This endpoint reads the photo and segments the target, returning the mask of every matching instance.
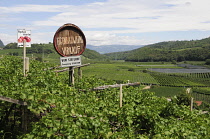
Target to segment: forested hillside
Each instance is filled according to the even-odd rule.
[[[26,49],[28,55],[29,54],[57,54],[57,52],[56,52],[52,43],[45,44],[41,44],[42,43],[38,44],[31,44],[31,47]],[[18,47],[17,48],[17,43],[10,43],[6,45],[1,52],[2,53],[4,53],[4,50],[8,50],[6,52],[7,54],[17,56],[22,55],[22,51],[17,50],[19,49],[23,49]],[[108,56],[102,55],[99,53],[93,50],[91,50],[87,48],[86,47],[84,54],[83,52],[83,56],[89,59],[104,59]]]
[[[203,61],[210,58],[210,53],[209,55],[210,47],[210,38],[206,38],[206,39],[199,40],[183,41],[174,41],[162,42],[145,46],[135,50],[122,52],[105,54],[106,55],[110,57],[112,59],[124,60],[129,61],[140,61],[144,62],[155,61],[170,61],[174,60],[179,62],[180,61],[186,61],[184,60],[191,61]]]

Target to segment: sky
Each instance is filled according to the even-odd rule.
[[[67,23],[71,23],[77,25],[82,30],[86,37],[86,41],[88,45],[93,45],[97,46],[104,45],[145,45],[165,41],[188,40],[197,40],[209,37],[210,35],[210,0],[17,0],[0,0],[0,38],[5,45],[12,42],[17,42],[17,30],[22,29],[31,30],[31,37],[32,43],[46,43],[53,42],[53,36],[59,27]]]

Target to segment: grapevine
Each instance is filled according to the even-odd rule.
[[[29,128],[26,133],[18,130],[18,128],[8,129],[15,123],[14,126],[18,126],[18,122],[13,122],[18,120],[13,118],[14,115],[20,118],[21,116],[16,114],[16,110],[13,115],[8,117],[9,121],[7,127],[0,127],[0,137],[4,138],[8,137],[19,138],[114,138],[185,138],[189,137],[196,138],[206,138],[210,136],[210,121],[209,114],[200,114],[200,112],[196,110],[190,111],[189,106],[178,105],[174,102],[169,102],[163,97],[161,98],[154,95],[154,93],[148,91],[143,93],[139,87],[123,87],[123,107],[119,108],[119,88],[112,88],[100,91],[92,91],[91,89],[98,86],[115,83],[114,81],[104,80],[93,77],[84,77],[81,79],[76,79],[77,81],[73,87],[68,86],[68,77],[67,73],[57,74],[52,70],[44,70],[53,65],[50,65],[36,61],[31,61],[30,66],[30,70],[27,76],[23,78],[21,59],[13,57],[6,57],[1,60],[0,64],[1,72],[0,95],[3,96],[27,102],[27,108],[31,117],[28,126]],[[4,112],[9,110],[11,104],[0,100],[1,121],[4,120],[5,114]]]

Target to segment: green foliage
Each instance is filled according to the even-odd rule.
[[[50,70],[44,70],[51,66],[53,66],[35,60],[30,62],[30,71],[27,77],[23,77],[22,70],[22,60],[14,57],[4,57],[0,62],[0,81],[1,79],[0,86],[1,87],[0,94],[3,96],[24,101],[26,101],[28,105],[27,107],[33,115],[32,121],[29,126],[30,127],[27,133],[19,132],[13,132],[19,129],[17,128],[12,129],[10,128],[5,129],[4,126],[0,126],[0,138],[6,137],[19,138],[84,138],[170,138],[208,138],[210,135],[210,119],[209,114],[200,114],[199,111],[195,110],[191,112],[187,106],[183,105],[178,105],[168,101],[164,98],[155,97],[153,92],[142,92],[139,87],[123,87],[123,107],[119,108],[119,88],[112,88],[100,91],[92,91],[92,88],[108,84],[114,84],[113,81],[104,80],[93,77],[84,77],[81,79],[76,78],[77,81],[74,87],[68,87],[68,73],[62,73],[58,75]],[[0,122],[5,115],[4,110],[8,110],[10,105],[5,105],[5,101],[0,101]],[[18,125],[11,116],[9,121],[6,127],[12,127],[12,124]],[[17,115],[17,119],[21,117],[21,115]]]
[[[35,58],[36,60],[42,62],[43,61],[42,57],[39,57]]]
[[[130,71],[134,72],[136,70],[133,68],[129,68],[128,71]]]
[[[119,60],[133,61],[137,62],[138,61],[145,62],[160,61],[164,61],[168,62],[174,60],[178,62],[185,61],[205,61],[205,60],[210,58],[210,53],[209,55],[210,47],[210,38],[206,38],[206,39],[199,40],[183,41],[174,41],[162,42],[149,45],[134,50],[122,52],[113,53],[105,54],[110,57],[114,60],[116,55],[117,55]]]
[[[123,82],[127,82],[125,81],[130,80],[132,82],[139,82],[142,84],[149,85],[151,84],[163,86],[180,87],[185,87],[189,86],[193,87],[200,86],[205,87],[209,86],[210,82],[210,73],[168,73],[153,72],[149,71],[152,66],[152,64],[156,64],[154,68],[179,68],[179,67],[169,64],[160,64],[159,62],[153,63],[135,62],[137,63],[131,62],[111,62],[107,63],[99,62],[98,63],[90,64],[90,66],[86,67],[83,68],[83,71],[86,76],[97,76],[95,77],[111,80],[117,80]],[[147,64],[149,65],[144,65]]]
[[[182,87],[189,86],[193,87],[202,86],[204,87],[209,86],[209,81],[210,83],[209,77],[210,73],[166,73],[150,72],[150,75],[157,81],[159,85],[168,86],[172,86],[170,87],[177,86]]]
[[[31,48],[27,48],[27,54],[37,53],[38,54],[42,54],[42,53],[46,54],[55,53],[55,51],[52,44],[33,44],[32,43]]]
[[[210,65],[210,59],[206,59],[206,63],[204,64],[209,65]]]
[[[18,52],[9,52],[9,55],[16,56],[20,55],[19,54]]]
[[[7,44],[4,48],[5,49],[18,49],[17,44],[18,43],[11,43]]]
[[[55,59],[53,58],[58,58],[57,53],[54,48],[53,44],[51,43],[45,44],[39,43],[41,44],[31,44],[31,47],[27,48],[26,51],[27,55],[35,54],[35,56],[40,57],[42,55],[47,55],[47,57],[50,57],[48,56],[53,55],[49,58],[46,58],[50,61],[52,61]],[[104,55],[100,54],[97,52],[93,50],[86,48],[84,54],[83,52],[83,57],[84,57],[89,60],[90,59],[96,59],[102,61],[106,61],[109,59]],[[17,55],[22,55],[22,52],[18,52],[16,51],[22,48],[17,47],[17,43],[9,43],[3,48],[5,49],[1,51],[1,54],[5,54],[8,53],[10,55],[19,56]]]
[[[189,93],[184,92],[180,93],[175,97],[176,98],[172,100],[176,102],[175,103],[179,105],[183,105],[190,106],[191,101],[191,97],[192,97]]]
[[[178,63],[174,60],[172,60],[172,64],[176,64]]]
[[[185,89],[182,87],[170,87],[166,86],[152,85],[150,89],[151,92],[155,92],[155,95],[161,97],[165,97],[170,98],[176,95],[177,95],[182,92],[186,90],[187,89]],[[146,90],[143,90],[144,93]]]

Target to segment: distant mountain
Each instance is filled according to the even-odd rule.
[[[92,50],[94,50],[100,53],[101,54],[116,52],[128,51],[131,50],[139,48],[143,46],[144,45],[103,45],[99,46],[87,45],[87,49],[88,48]]]
[[[4,45],[2,41],[0,39],[0,47],[4,47]]]
[[[110,57],[112,59],[122,60],[129,61],[140,61],[144,62],[155,61],[179,61],[177,62],[184,61],[205,61],[206,59],[210,59],[210,37],[203,39],[199,40],[183,41],[170,41],[157,43],[149,45],[136,49],[129,51],[120,52],[105,54],[105,55]]]

